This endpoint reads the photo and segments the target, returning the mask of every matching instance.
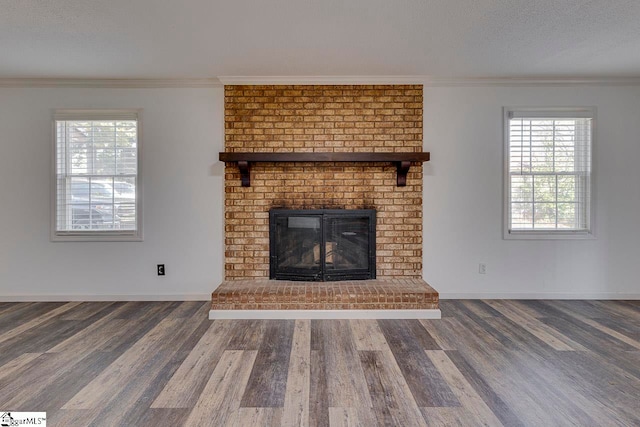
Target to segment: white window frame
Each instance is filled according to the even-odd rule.
[[[503,136],[504,154],[503,177],[503,238],[509,240],[513,239],[525,240],[530,239],[534,240],[577,239],[595,239],[595,188],[594,184],[596,131],[596,107],[503,107]],[[589,178],[589,199],[586,203],[588,226],[586,230],[510,230],[511,185],[510,174],[510,119],[514,115],[532,117],[559,118],[575,118],[586,117],[591,118],[591,139],[590,154],[591,164]]]
[[[68,242],[72,241],[79,242],[117,241],[143,241],[142,206],[142,125],[142,109],[55,109],[52,114],[51,188],[50,197],[50,238],[52,242]],[[136,187],[136,230],[113,230],[95,231],[89,230],[57,231],[57,152],[56,122],[64,120],[137,120],[137,164]]]

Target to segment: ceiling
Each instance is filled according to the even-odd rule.
[[[226,0],[54,0],[3,0],[0,7],[0,78],[57,78],[136,79],[211,78],[226,76],[418,76],[486,78],[503,77],[640,77],[640,0]]]

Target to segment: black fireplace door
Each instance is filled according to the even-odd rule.
[[[270,211],[270,278],[288,280],[328,281],[370,279],[375,278],[375,210],[296,210],[274,209]]]

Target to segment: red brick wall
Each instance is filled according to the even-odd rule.
[[[229,280],[269,276],[269,247],[268,210],[273,207],[317,209],[326,208],[377,209],[377,277],[422,277],[422,163],[412,164],[405,187],[396,187],[396,167],[390,163],[362,163],[300,162],[296,163],[259,163],[251,165],[251,187],[241,187],[239,170],[234,163],[227,164],[225,170],[225,278]],[[422,152],[423,90],[421,85],[391,85],[239,86],[225,86],[225,150],[230,152]]]

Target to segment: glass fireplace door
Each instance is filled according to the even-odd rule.
[[[322,240],[322,216],[308,215],[300,216],[292,215],[290,216],[278,216],[275,220],[275,224],[271,225],[272,252],[271,256],[277,270],[280,274],[282,279],[289,278],[293,280],[321,280],[323,254],[320,247]]]
[[[345,275],[349,278],[358,278],[361,274],[368,274],[372,248],[370,246],[370,220],[368,216],[359,217],[355,216],[350,217],[326,215],[324,219],[324,224],[326,244],[325,259],[325,280],[335,280]]]
[[[301,210],[271,209],[270,214],[270,279],[318,281],[358,280],[375,278],[375,210]]]

